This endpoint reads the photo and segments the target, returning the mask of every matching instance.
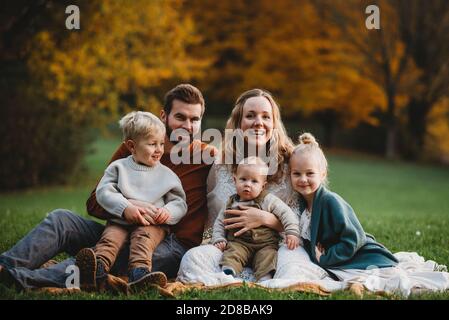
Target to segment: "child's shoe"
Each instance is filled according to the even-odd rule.
[[[11,275],[7,268],[1,265],[0,266],[0,284],[3,284],[9,287],[9,286],[13,285],[15,281],[13,277]]]
[[[88,291],[97,289],[98,284],[106,279],[107,275],[104,264],[96,258],[96,254],[91,248],[85,248],[80,250],[76,256],[76,264],[80,271],[80,285],[82,290]]]
[[[222,266],[222,271],[227,275],[232,275],[234,277],[236,276],[236,272],[235,271],[232,267],[226,266]]]
[[[167,278],[165,274],[161,272],[151,272],[145,268],[133,268],[129,273],[129,283],[128,283],[130,291],[135,292],[142,292],[150,287],[154,287],[155,285],[159,286],[163,288],[167,285]]]
[[[110,274],[107,274],[105,278],[101,278],[105,280],[100,281],[99,282],[97,278],[97,290],[100,292],[106,292],[114,294],[123,294],[128,295],[129,291],[128,283],[124,280],[118,277],[114,276]]]

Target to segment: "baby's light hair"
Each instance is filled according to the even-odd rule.
[[[299,144],[295,146],[290,159],[298,155],[309,155],[311,154],[317,156],[317,160],[319,161],[320,170],[325,173],[326,173],[326,177],[323,183],[326,187],[328,184],[327,174],[328,170],[328,163],[324,153],[315,138],[311,133],[304,133],[299,136]]]
[[[261,175],[267,176],[269,168],[267,164],[259,157],[255,156],[250,156],[240,161],[237,167],[236,172],[237,173],[239,168],[245,166],[251,166],[258,167],[259,171]]]
[[[161,133],[165,134],[165,126],[161,120],[150,112],[138,111],[134,111],[125,115],[119,122],[120,127],[123,133],[123,140],[135,140],[141,138],[145,138],[154,134]]]

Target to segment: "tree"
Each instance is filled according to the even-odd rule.
[[[410,93],[411,97],[406,108],[407,126],[407,139],[408,153],[415,158],[420,157],[424,148],[425,138],[429,123],[428,118],[433,108],[442,102],[449,94],[449,2],[442,0],[423,1],[413,0],[407,1],[401,0],[397,2],[396,9],[399,15],[399,30],[405,46],[405,50],[412,59],[421,72],[417,80],[419,89]]]
[[[255,87],[262,87],[272,92],[283,107],[283,114],[288,115],[298,111],[307,115],[320,112],[336,115],[333,122],[323,121],[328,132],[327,136],[332,138],[332,128],[342,125],[353,126],[362,121],[375,124],[376,120],[372,115],[373,110],[383,104],[381,91],[378,86],[349,65],[354,60],[353,53],[349,51],[347,43],[337,38],[339,30],[333,28],[323,20],[318,8],[309,0],[280,0],[274,5],[270,0],[261,0],[256,3],[245,1],[219,2],[213,1],[199,1],[189,2],[189,9],[203,36],[194,53],[213,61],[212,67],[207,76],[200,83],[212,101],[230,106],[239,94],[245,90]]]
[[[317,0],[316,4],[324,8],[325,15],[329,20],[340,32],[340,38],[347,43],[354,57],[358,57],[351,66],[362,75],[369,79],[381,89],[385,98],[385,104],[381,106],[384,111],[384,115],[381,120],[386,127],[386,148],[385,153],[388,158],[393,158],[397,156],[397,142],[398,128],[400,124],[400,110],[407,102],[409,92],[416,89],[416,82],[419,72],[407,52],[398,27],[399,19],[396,9],[387,1],[376,1],[372,2],[362,1],[335,1],[331,3]],[[364,13],[367,6],[374,3],[381,8],[381,29],[367,30],[364,23]]]
[[[2,108],[0,189],[13,189],[33,186],[45,183],[64,182],[79,168],[86,146],[87,136],[92,125],[101,126],[131,109],[137,108],[155,111],[160,108],[161,88],[165,82],[176,79],[185,80],[195,76],[199,77],[207,62],[188,56],[188,47],[196,42],[198,37],[190,18],[180,13],[181,1],[175,0],[134,1],[127,3],[120,1],[97,2],[89,1],[59,1],[43,0],[29,1],[20,0],[2,3],[0,29],[1,33],[0,52],[0,97],[3,102]],[[67,30],[65,26],[65,8],[70,4],[78,5],[81,13],[81,30]]]
[[[89,13],[89,19],[82,19],[82,26],[79,32],[65,30],[62,38],[60,29],[40,31],[31,41],[32,49],[28,65],[32,74],[41,81],[48,98],[82,116],[88,113],[91,118],[103,114],[116,116],[137,107],[155,112],[160,108],[160,97],[164,94],[158,90],[163,82],[175,78],[186,80],[194,76],[200,76],[207,63],[201,60],[195,59],[188,55],[187,47],[198,41],[192,21],[187,17],[180,14],[181,1],[175,0],[164,1],[160,0],[149,1],[139,0],[123,5],[123,1],[90,2],[84,7]],[[81,6],[81,16],[85,12]]]

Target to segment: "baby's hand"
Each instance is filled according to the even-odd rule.
[[[226,247],[226,242],[224,241],[220,241],[222,242],[218,242],[213,245],[222,251],[224,251]]]
[[[286,244],[288,248],[288,249],[292,250],[296,249],[299,245],[299,241],[300,242],[298,237],[293,235],[287,235],[286,238]]]
[[[316,258],[318,262],[320,261],[320,257],[325,253],[325,250],[323,246],[322,246],[319,242],[315,248]]]
[[[153,216],[153,220],[155,221],[155,224],[163,224],[167,222],[170,217],[170,214],[168,210],[164,208],[158,208],[158,210],[157,214]]]

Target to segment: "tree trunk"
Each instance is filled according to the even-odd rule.
[[[387,159],[395,159],[397,155],[396,150],[396,143],[397,131],[395,126],[390,124],[387,128],[386,143],[386,154],[385,154]]]
[[[407,110],[408,124],[408,132],[409,136],[407,146],[407,150],[411,157],[415,159],[419,158],[424,148],[426,131],[427,131],[427,117],[429,112],[431,108],[431,103],[423,100],[412,99],[409,104]]]
[[[396,124],[397,122],[395,116],[395,99],[394,101],[395,93],[395,89],[394,85],[388,85],[386,89],[387,99],[387,104],[388,102],[387,108],[386,131],[386,136],[385,155],[387,159],[392,159],[396,158],[397,154],[397,140],[396,142],[397,132]]]

